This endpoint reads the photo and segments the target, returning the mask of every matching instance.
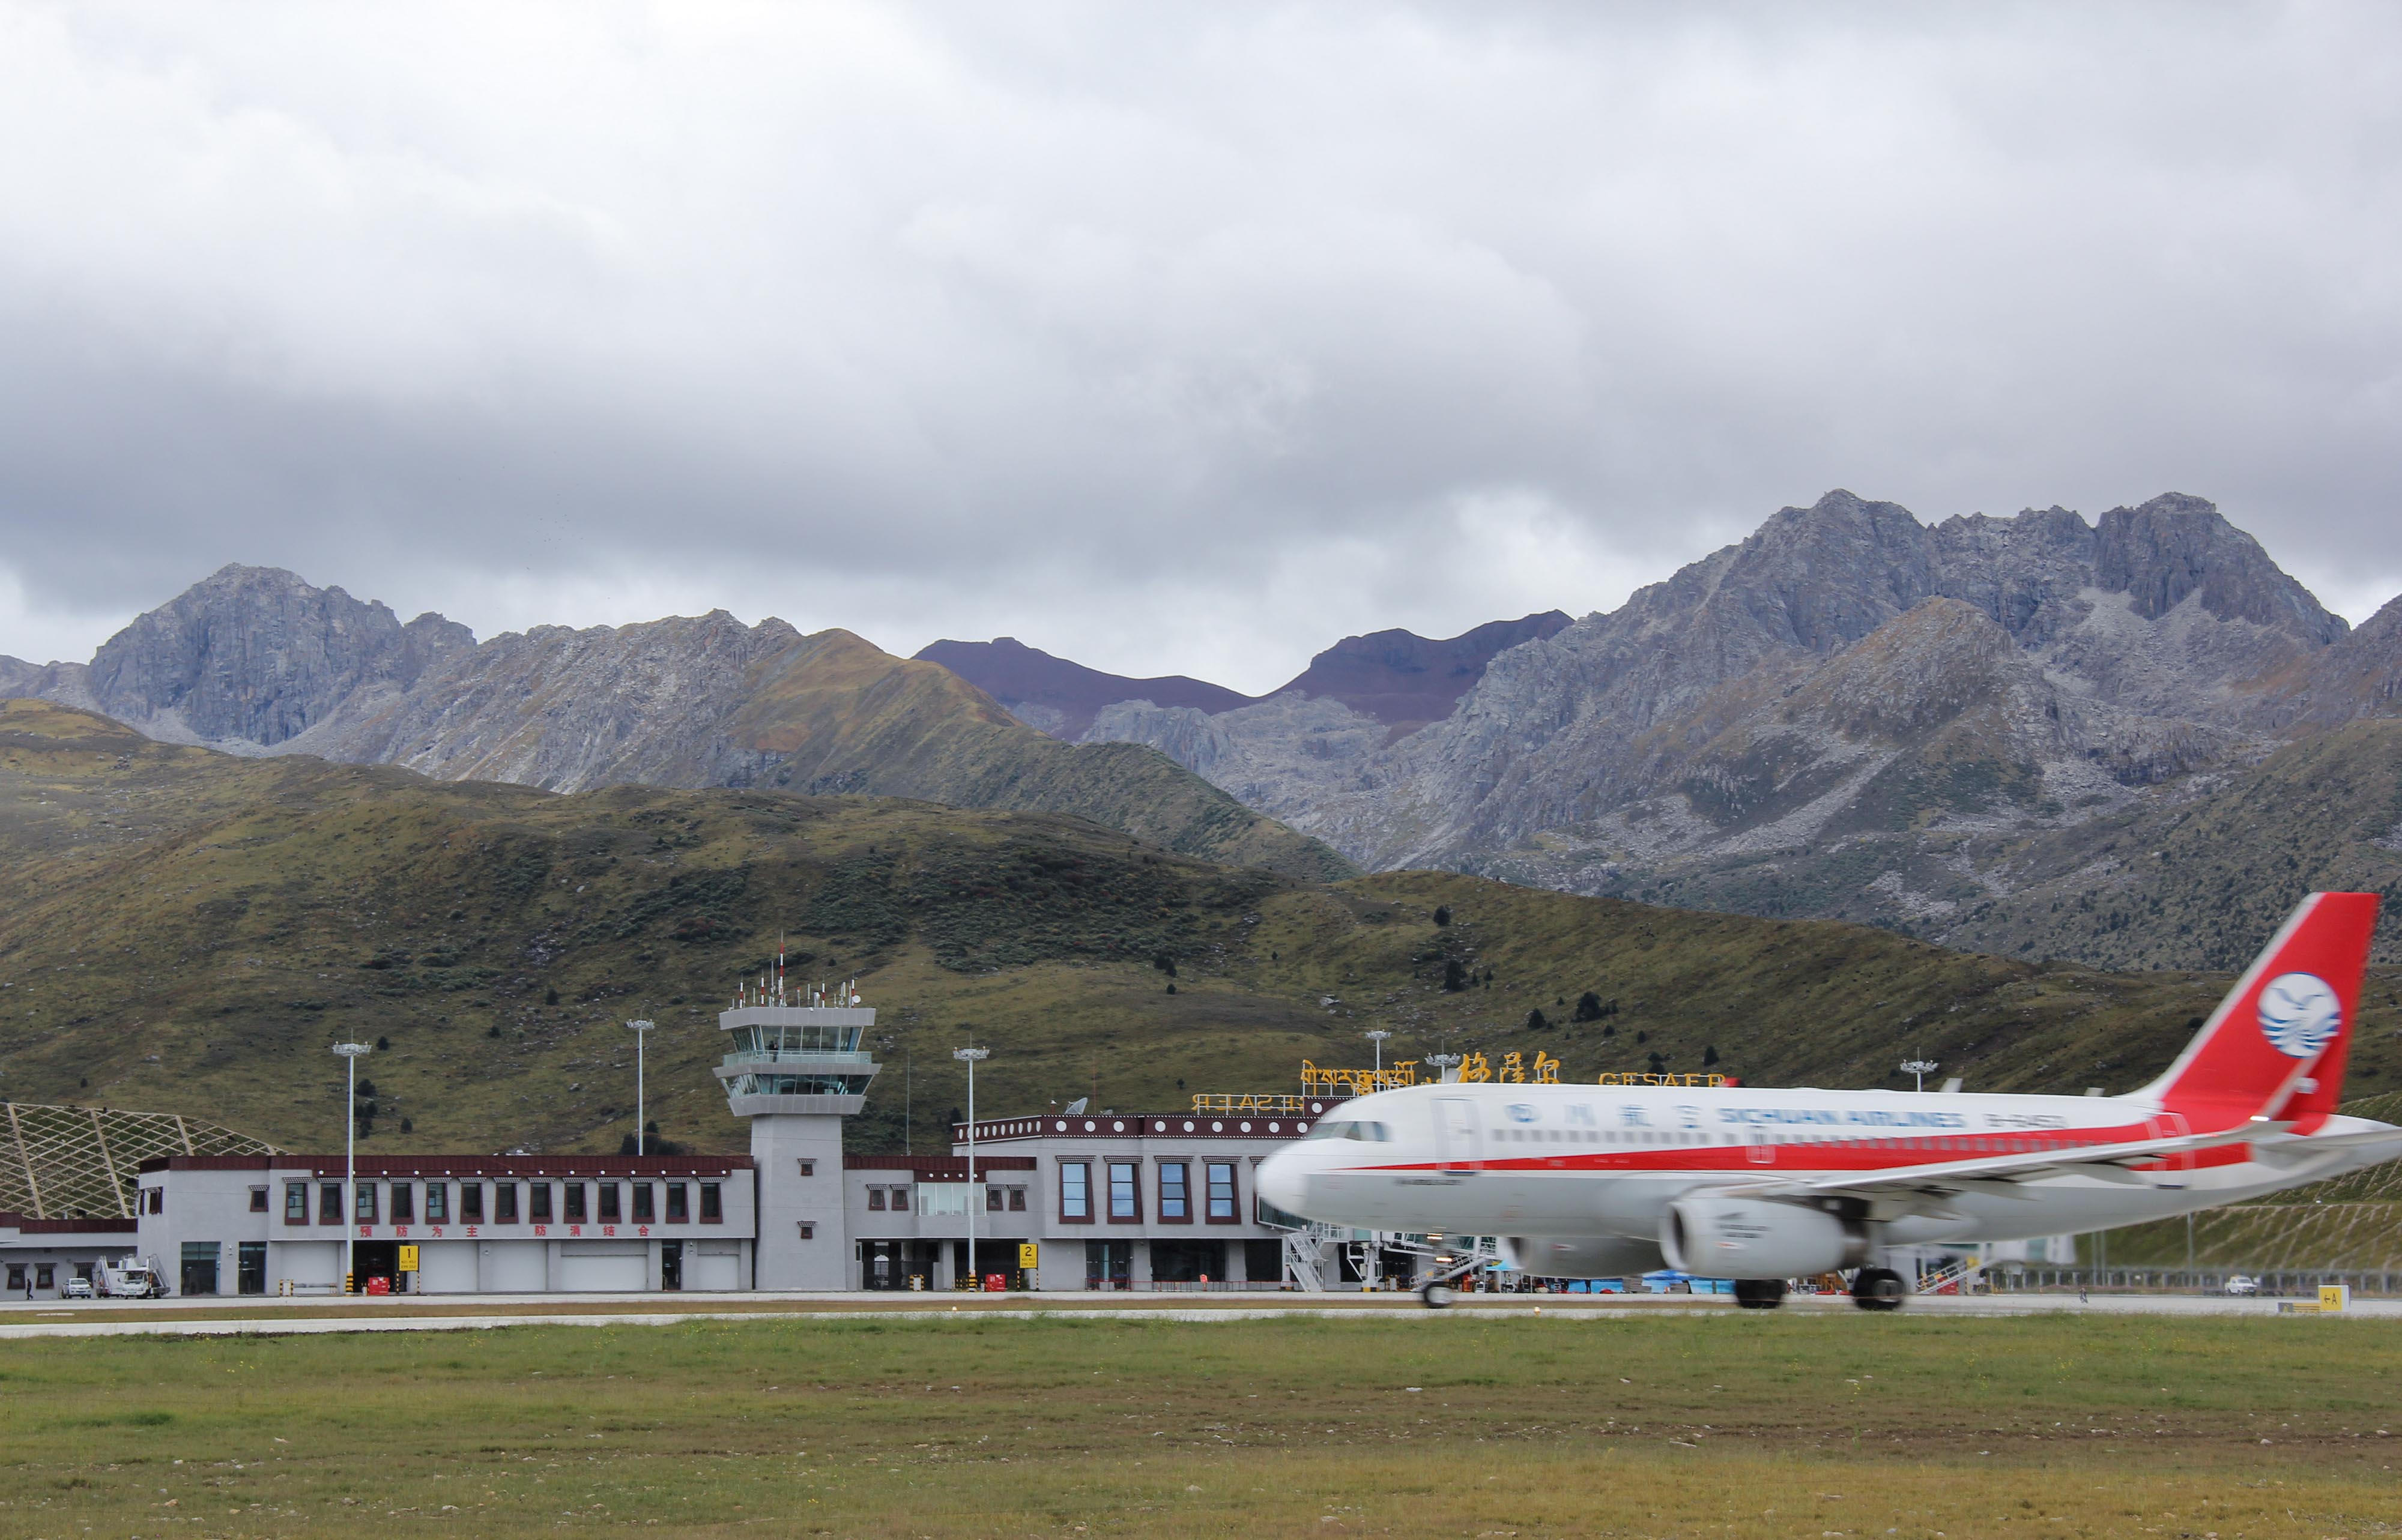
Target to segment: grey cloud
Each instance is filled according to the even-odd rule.
[[[101,629],[228,560],[290,564],[318,582],[447,609],[489,634],[573,589],[583,620],[640,618],[658,594],[853,625],[896,647],[985,625],[1100,666],[1269,682],[1337,632],[1401,623],[1446,635],[1498,614],[1597,608],[1767,515],[1839,484],[1938,516],[2061,502],[2093,512],[2172,488],[2208,496],[2355,614],[2402,583],[2394,520],[2402,294],[2395,286],[2402,21],[2377,8],[1476,7],[817,7],[750,12],[668,7],[435,11],[408,29],[359,13],[0,8],[0,529],[28,630]],[[1498,540],[1483,508],[1535,508]],[[821,595],[817,618],[766,596]]]

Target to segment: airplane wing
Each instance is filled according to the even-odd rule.
[[[1858,1173],[1832,1173],[1796,1178],[1760,1178],[1719,1189],[1729,1194],[1766,1198],[1855,1197],[1872,1201],[1911,1195],[1930,1196],[1963,1190],[2032,1197],[2010,1189],[2034,1177],[2074,1173],[2133,1183],[2146,1180],[2130,1167],[2178,1154],[2240,1143],[2270,1141],[2290,1129],[2286,1123],[2258,1122],[2208,1134],[2147,1139],[2033,1153],[2016,1153]],[[2370,1142],[2362,1135],[2337,1135],[2326,1140],[2311,1138],[2276,1141],[2298,1149],[2308,1144],[2326,1148],[2336,1141]]]

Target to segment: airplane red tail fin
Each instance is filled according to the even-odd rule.
[[[2163,1110],[2183,1114],[2199,1132],[2259,1116],[2312,1126],[2336,1108],[2380,901],[2376,893],[2314,892],[2304,899],[2169,1069],[2142,1094],[2158,1101]]]

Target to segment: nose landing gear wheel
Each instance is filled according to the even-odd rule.
[[[1782,1280],[1737,1280],[1734,1284],[1734,1297],[1739,1309],[1772,1310],[1780,1306],[1787,1292],[1787,1284]]]
[[[1907,1295],[1906,1284],[1898,1272],[1884,1268],[1862,1268],[1856,1276],[1851,1291],[1855,1304],[1863,1310],[1893,1311],[1900,1309]]]
[[[1439,1310],[1450,1307],[1455,1302],[1456,1291],[1447,1285],[1430,1282],[1423,1286],[1419,1291],[1422,1301],[1427,1308]]]

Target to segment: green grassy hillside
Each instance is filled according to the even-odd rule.
[[[0,710],[0,1066],[10,1098],[186,1111],[295,1147],[332,1147],[341,1129],[337,1039],[383,1041],[364,1070],[374,1088],[371,1148],[612,1148],[632,1123],[631,1015],[651,1017],[650,1107],[669,1139],[739,1148],[713,1079],[715,1011],[786,935],[799,978],[858,976],[890,1043],[857,1148],[899,1148],[908,1108],[921,1150],[964,1097],[948,1050],[973,1036],[995,1050],[978,1079],[980,1113],[1023,1113],[1087,1093],[1116,1108],[1180,1107],[1191,1093],[1295,1090],[1299,1062],[1365,1063],[1364,1029],[1390,1027],[1389,1059],[1449,1047],[1557,1057],[1571,1079],[1611,1069],[1719,1067],[1760,1081],[1892,1086],[1900,1059],[1924,1054],[1983,1089],[2126,1088],[2163,1065],[2225,984],[2218,975],[2119,974],[1948,952],[1875,928],[1647,908],[1431,873],[1320,882],[1194,859],[1080,819],[863,798],[625,788],[569,796],[302,759],[242,760],[149,742],[102,718],[21,701]],[[2395,980],[2379,976],[2354,1065],[2361,1085],[2402,1084]],[[1587,991],[1607,1013],[1572,1021]]]

